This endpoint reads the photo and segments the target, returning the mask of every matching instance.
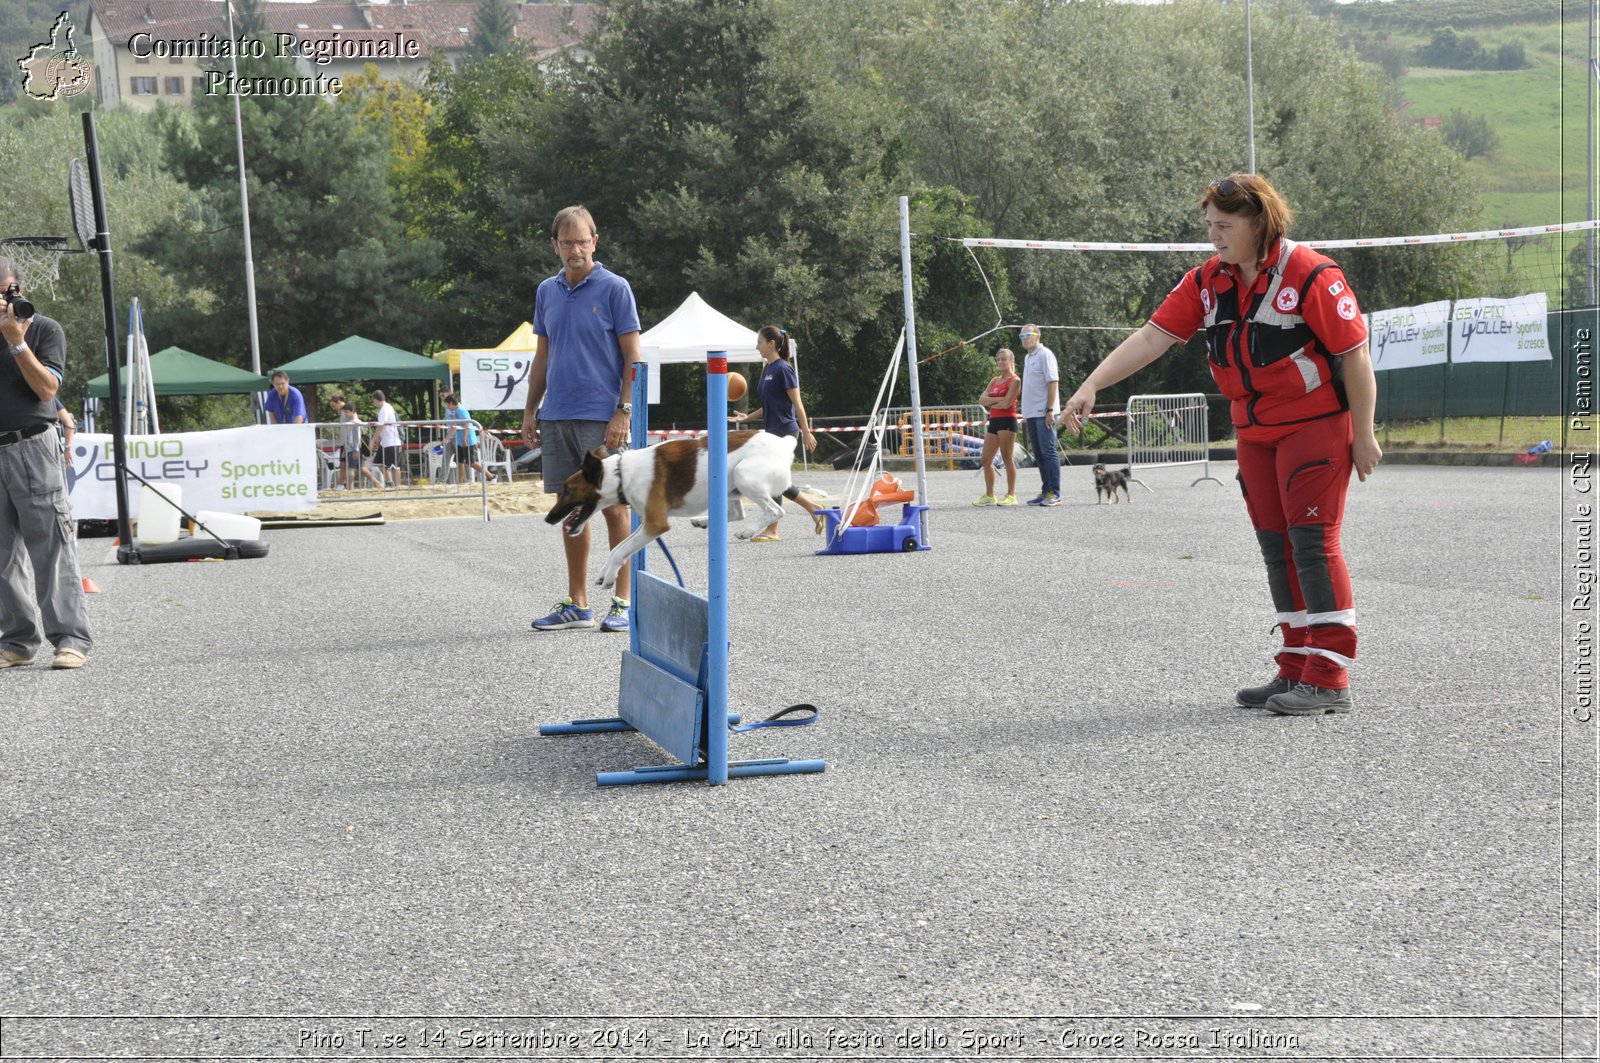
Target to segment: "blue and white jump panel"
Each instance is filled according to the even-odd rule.
[[[709,508],[708,595],[702,596],[644,572],[643,552],[634,555],[630,649],[623,654],[617,717],[540,726],[541,736],[633,731],[646,735],[679,763],[595,774],[598,786],[703,780],[715,785],[739,777],[822,772],[825,761],[776,758],[729,762],[728,728],[739,716],[728,712],[728,506],[713,504]],[[726,359],[722,352],[712,352],[707,371],[709,439],[709,498],[727,498]],[[634,381],[635,410],[644,413],[645,368],[640,365]],[[634,443],[641,446],[646,429],[642,415],[634,423]]]

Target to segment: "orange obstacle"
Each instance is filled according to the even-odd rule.
[[[869,496],[857,509],[849,524],[850,527],[870,527],[879,525],[882,521],[877,511],[877,505],[910,502],[914,500],[915,492],[904,490],[898,480],[891,475],[886,474],[873,484]]]

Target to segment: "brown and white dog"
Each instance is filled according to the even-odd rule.
[[[640,516],[640,526],[612,550],[597,584],[610,589],[629,557],[669,530],[669,517],[693,517],[708,512],[708,439],[667,441],[647,448],[608,455],[602,446],[586,454],[581,467],[566,480],[545,522],[561,525],[568,536],[576,536],[597,509],[626,503]],[[730,499],[737,494],[755,507],[755,512],[735,534],[738,539],[749,539],[783,516],[779,497],[797,497],[790,478],[797,439],[753,430],[728,433],[727,478]]]

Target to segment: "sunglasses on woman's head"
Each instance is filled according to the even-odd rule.
[[[1232,178],[1218,179],[1210,183],[1209,187],[1217,191],[1220,198],[1230,199],[1236,195],[1243,194],[1259,214],[1264,211],[1262,204],[1257,196]]]

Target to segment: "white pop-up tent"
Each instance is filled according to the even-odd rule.
[[[663,364],[705,361],[709,351],[725,351],[729,362],[760,362],[761,358],[757,348],[757,333],[713,308],[695,292],[691,293],[679,307],[657,324],[640,335],[641,356],[649,365],[648,402],[659,402],[660,369]],[[791,339],[791,362],[795,357],[795,348]]]

